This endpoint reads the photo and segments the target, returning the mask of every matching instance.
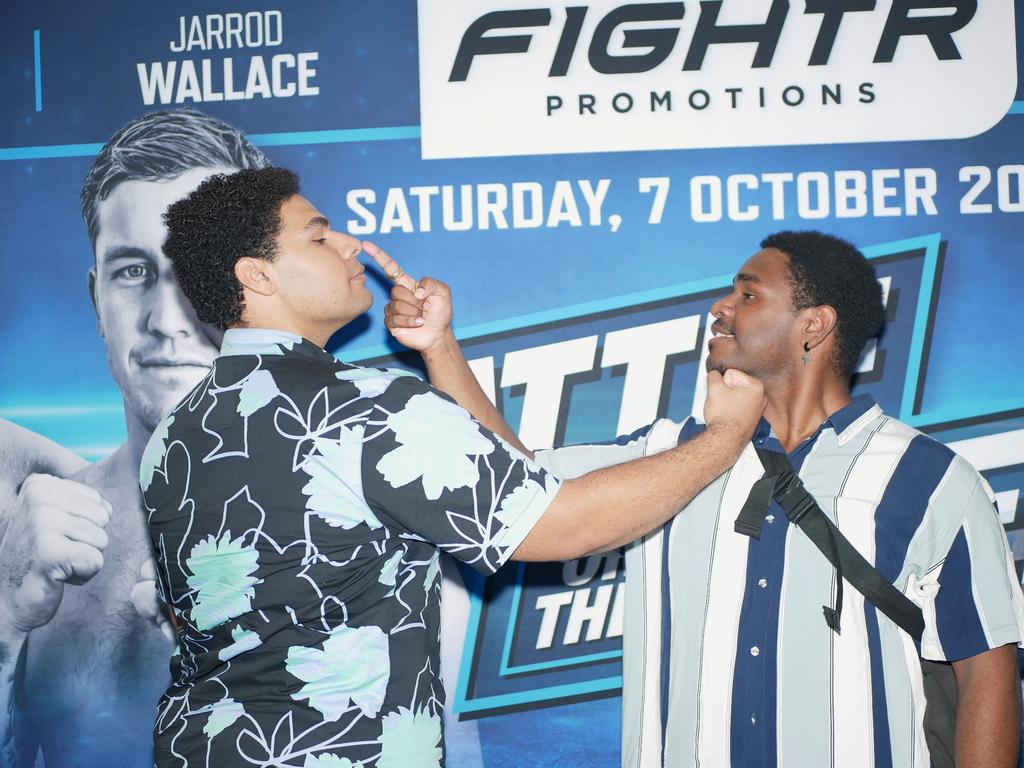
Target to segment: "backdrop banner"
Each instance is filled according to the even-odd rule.
[[[54,557],[78,498],[98,493],[113,509],[104,564],[90,580],[44,596],[22,617],[0,617],[1,765],[149,767],[157,700],[167,685],[174,642],[157,609],[151,553],[137,483],[142,450],[156,422],[203,376],[216,352],[218,336],[197,322],[160,251],[163,210],[213,172],[236,166],[246,138],[272,162],[298,172],[306,196],[339,228],[382,245],[413,275],[438,277],[453,286],[457,333],[481,383],[530,448],[612,439],[659,418],[701,414],[710,307],[766,235],[784,229],[819,229],[853,240],[875,264],[889,313],[886,331],[864,354],[854,384],[895,416],[953,447],[990,482],[1021,573],[1024,557],[1024,361],[1024,314],[1017,302],[1024,279],[1024,101],[1019,87],[1022,4],[1004,0],[882,0],[866,3],[592,1],[570,7],[529,0],[347,0],[42,3],[19,1],[4,8],[0,142],[1,338],[5,356],[0,384],[0,589],[22,588],[34,561]],[[510,565],[490,580],[445,562],[444,653],[448,763],[452,768],[619,765],[623,559],[614,551],[565,563]],[[374,309],[332,340],[331,351],[347,362],[419,368],[418,360],[390,340],[382,318],[391,282],[373,266]],[[114,150],[82,188],[104,143],[134,120],[135,150]],[[267,763],[309,768],[290,736],[279,733]],[[196,142],[216,149],[193,156],[177,148]],[[40,473],[66,481],[45,488]],[[208,730],[225,727],[210,713]]]

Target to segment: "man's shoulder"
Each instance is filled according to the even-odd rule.
[[[395,394],[407,391],[410,395],[417,392],[436,391],[427,383],[414,373],[403,369],[370,367],[339,363],[333,374],[334,379],[356,388],[361,397],[376,398],[388,393]]]
[[[905,454],[912,453],[904,464],[904,470],[921,469],[925,467],[933,468],[952,464],[963,465],[963,470],[974,471],[972,467],[944,443],[900,420],[883,412],[878,417],[878,432],[891,440],[899,441],[904,447]],[[892,450],[884,442],[878,445],[880,450]]]
[[[884,421],[878,429],[879,434],[892,439],[877,441],[878,450],[883,452],[900,451],[900,456],[890,479],[890,487],[895,481],[899,488],[914,494],[926,494],[938,508],[949,506],[942,499],[960,499],[979,485],[990,499],[994,498],[986,480],[970,462],[944,443],[893,417],[883,416]],[[959,501],[953,511],[962,511]]]
[[[88,462],[70,450],[49,439],[11,422],[0,418],[0,481],[20,484],[29,474],[42,473],[64,478],[68,477],[88,466]]]
[[[32,474],[47,474],[62,478],[72,477],[90,465],[75,453],[40,435],[4,419],[0,419],[0,518],[15,502],[22,483]]]
[[[376,397],[388,390],[394,382],[407,379],[412,386],[429,387],[426,383],[412,372],[397,368],[374,367],[346,363],[327,355],[316,357],[287,356],[267,357],[262,358],[259,369],[269,372],[283,391],[312,389],[317,390],[327,387],[333,389],[346,389],[353,386],[360,397]]]

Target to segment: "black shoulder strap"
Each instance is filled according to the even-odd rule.
[[[824,607],[826,622],[838,633],[842,604],[842,582],[844,578],[880,611],[912,637],[919,645],[924,629],[922,610],[897,589],[859,553],[821,509],[796,474],[788,457],[780,452],[757,449],[758,455],[766,471],[765,476],[755,483],[734,526],[737,532],[759,538],[762,519],[773,496],[785,511],[788,519],[799,527],[825,556],[836,570],[837,591],[835,608]]]

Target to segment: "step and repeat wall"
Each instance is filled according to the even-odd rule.
[[[1020,490],[1024,485],[1024,311],[1024,101],[1018,86],[1021,7],[1007,0],[832,2],[769,0],[558,4],[521,0],[314,0],[282,3],[108,0],[100,4],[15,2],[4,7],[0,142],[0,308],[0,502],[3,530],[0,578],[22,579],[34,558],[54,557],[47,531],[74,509],[76,495],[98,493],[113,506],[105,565],[85,584],[69,584],[16,627],[29,635],[20,655],[0,644],[0,666],[14,705],[0,714],[2,737],[45,766],[148,766],[156,700],[168,681],[169,633],[158,619],[149,550],[136,484],[140,453],[156,420],[202,376],[216,350],[217,336],[196,323],[160,252],[162,210],[212,172],[266,161],[296,170],[306,194],[339,228],[382,245],[412,274],[444,278],[454,289],[457,330],[479,379],[530,447],[607,440],[661,417],[700,413],[710,305],[765,236],[781,229],[820,229],[851,239],[874,261],[886,295],[888,329],[866,352],[854,383],[892,414],[951,445],[987,476],[1016,556],[1024,561]],[[562,564],[511,565],[489,581],[446,566],[445,651],[449,766],[617,766],[623,620],[621,556],[612,552]],[[332,341],[331,350],[345,361],[417,367],[389,338],[381,318],[390,282],[374,275],[375,308]],[[40,472],[67,480],[45,498],[25,479]],[[100,147],[131,122],[89,180]]]

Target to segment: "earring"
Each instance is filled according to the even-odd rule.
[[[804,366],[808,365],[810,361],[810,348],[809,343],[805,341],[803,347],[804,353],[802,357],[802,361]]]

